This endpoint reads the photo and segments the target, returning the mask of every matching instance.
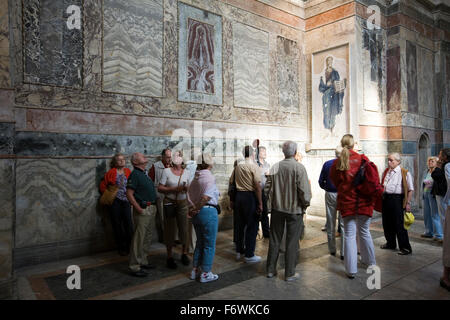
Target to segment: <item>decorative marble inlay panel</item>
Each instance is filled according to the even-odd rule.
[[[395,47],[387,51],[387,107],[387,111],[401,111],[401,104],[401,84],[400,61],[400,47]]]
[[[407,84],[408,104],[408,108],[409,112],[416,113],[418,112],[418,93],[417,88],[418,90],[417,81],[417,55],[416,46],[412,43],[410,41],[406,41],[406,54],[407,76]]]
[[[299,48],[297,42],[278,36],[277,39],[277,75],[279,95],[279,105],[284,108],[299,112]]]
[[[178,60],[179,64],[178,77],[178,100],[188,102],[215,104],[222,105],[222,17],[206,11],[191,7],[183,3],[179,3],[179,41]]]
[[[349,90],[350,86],[349,77],[349,50],[348,45],[330,49],[313,54],[312,63],[312,140],[313,148],[335,148],[344,134],[348,133],[349,129],[349,120],[350,107]]]
[[[10,73],[10,69],[9,50],[10,49],[9,42],[9,22],[8,15],[9,17],[8,4],[8,0],[1,0],[0,3],[0,88],[7,88],[11,87]]]
[[[417,64],[418,72],[417,71],[418,79],[418,91],[419,113],[425,115],[429,116],[434,117],[435,113],[434,85],[434,56],[433,52],[429,50],[419,46],[418,49],[418,66]]]
[[[233,61],[234,83],[234,106],[239,107],[262,109],[269,109],[269,40],[268,33],[258,29],[239,23],[233,23]]]
[[[103,91],[146,96],[163,96],[163,0],[104,0],[103,29]]]
[[[99,195],[95,181],[96,160],[92,159],[74,160],[64,160],[41,159],[37,160],[18,160],[16,170],[16,247],[19,248],[41,244],[83,238],[88,234],[94,236],[97,230],[101,230],[100,219],[96,211],[96,205]]]
[[[24,68],[24,82],[33,83],[82,88],[83,41],[83,20],[83,5],[82,0],[23,0],[23,14]]]

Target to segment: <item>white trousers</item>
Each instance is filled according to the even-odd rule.
[[[337,193],[326,192],[325,196],[326,214],[326,219],[328,246],[329,252],[332,254],[336,254],[336,220],[338,214],[339,216],[338,223],[340,223],[342,232],[344,232],[344,227],[343,222],[340,216],[340,213],[337,213]],[[341,233],[341,238],[340,255],[344,256],[344,243],[345,241],[343,236]]]
[[[345,251],[344,262],[347,274],[356,274],[357,272],[358,255],[357,234],[359,238],[359,247],[361,258],[361,262],[367,266],[376,265],[375,255],[373,241],[369,230],[371,219],[370,217],[362,215],[354,215],[343,218],[344,222]]]

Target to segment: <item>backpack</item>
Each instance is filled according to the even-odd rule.
[[[352,185],[355,187],[358,194],[371,198],[377,195],[382,192],[383,188],[380,183],[378,171],[377,167],[374,163],[363,158],[360,167],[353,180]]]

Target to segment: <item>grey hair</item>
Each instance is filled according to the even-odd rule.
[[[336,147],[335,152],[336,157],[339,158],[342,152],[343,148],[343,147],[339,145],[339,146]]]
[[[133,153],[130,160],[133,165],[136,164],[136,161],[138,157],[139,153],[137,152],[135,153]]]
[[[283,143],[282,147],[282,151],[284,154],[286,158],[295,156],[295,155],[297,151],[297,143],[296,143],[292,141],[287,141]]]
[[[389,154],[389,156],[393,156],[397,161],[399,161],[400,164],[401,162],[401,158],[400,154],[396,152],[393,152]]]

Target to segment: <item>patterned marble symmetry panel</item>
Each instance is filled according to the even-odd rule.
[[[73,87],[82,87],[83,41],[82,21],[83,13],[82,0],[23,0],[24,54],[24,82]]]
[[[407,83],[408,105],[408,110],[413,113],[418,113],[418,103],[417,80],[417,53],[416,46],[412,43],[406,40],[406,48],[407,70]]]
[[[104,0],[103,29],[103,90],[109,92],[158,97],[163,96],[163,0]]]
[[[96,160],[44,160],[18,160],[16,168],[16,247],[20,248],[49,243],[85,238],[96,235],[101,229],[100,218],[96,211],[97,202],[99,195],[95,182]]]
[[[222,105],[222,20],[221,16],[179,3],[179,42],[178,59],[179,63],[178,76],[178,99],[181,101]]]
[[[299,112],[299,48],[297,42],[278,36],[277,39],[277,76],[279,92],[279,104],[281,107]]]
[[[233,23],[233,61],[234,83],[234,105],[238,107],[265,109],[269,109],[269,40],[268,33],[252,27],[239,23]]]

